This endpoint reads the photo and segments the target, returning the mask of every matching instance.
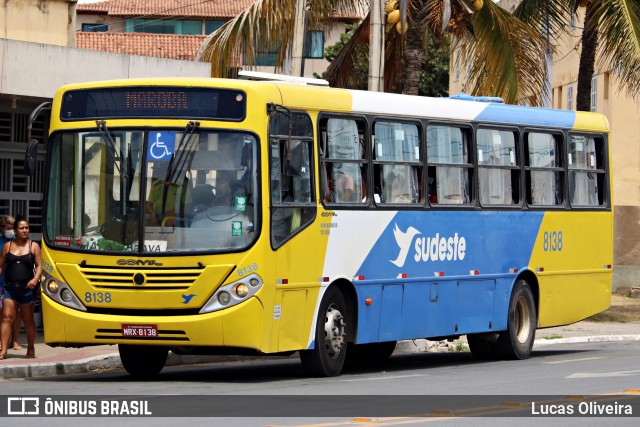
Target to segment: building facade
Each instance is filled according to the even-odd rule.
[[[195,2],[191,0],[107,0],[99,2],[78,5],[76,23],[78,47],[104,51],[187,60],[194,60],[197,52],[207,36],[240,13],[255,2],[255,0],[212,0],[205,2]],[[317,29],[307,28],[305,41],[303,77],[312,77],[316,74],[321,75],[330,63],[324,57],[325,47],[335,44],[346,30],[347,25],[356,23],[362,18],[357,14],[336,14],[330,27],[324,31]],[[241,69],[268,72],[274,72],[277,49],[276,45],[270,50],[259,53],[253,63],[246,62],[246,58],[242,58]]]
[[[14,40],[27,41],[62,46],[75,47],[75,21],[77,0],[4,0],[0,6],[0,38]]]

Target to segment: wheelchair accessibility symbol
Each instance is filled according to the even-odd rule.
[[[148,151],[147,155],[150,160],[169,160],[174,152],[175,146],[175,132],[161,132],[153,131],[149,133],[148,140]]]

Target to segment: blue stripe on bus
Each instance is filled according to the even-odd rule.
[[[445,336],[505,329],[507,308],[515,275],[510,269],[522,269],[528,265],[544,214],[540,212],[507,212],[503,211],[473,212],[430,212],[399,212],[382,234],[359,269],[357,275],[365,277],[363,282],[355,282],[359,309],[357,343],[397,340],[419,337]],[[479,275],[469,274],[477,269]],[[372,304],[365,303],[370,297]]]
[[[475,119],[482,121],[505,123],[521,124],[535,126],[550,126],[569,129],[573,128],[576,117],[575,111],[534,108],[501,104],[489,104]]]

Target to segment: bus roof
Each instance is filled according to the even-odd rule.
[[[511,105],[499,102],[498,98],[486,97],[457,97],[447,98],[412,96],[400,94],[343,89],[305,84],[294,84],[290,81],[272,80],[250,80],[199,78],[153,78],[149,79],[131,79],[73,84],[62,87],[61,91],[73,89],[113,86],[153,86],[157,85],[194,86],[212,87],[220,85],[224,87],[242,89],[243,87],[257,89],[268,86],[272,88],[276,86],[282,98],[282,103],[288,107],[312,110],[395,116],[406,118],[423,118],[448,120],[471,121],[529,126],[552,127],[560,129],[575,129],[605,132],[609,132],[609,122],[603,114],[595,113]]]

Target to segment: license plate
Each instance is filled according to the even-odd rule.
[[[147,338],[154,338],[158,336],[158,330],[157,325],[142,325],[122,324],[122,335],[126,337]]]

